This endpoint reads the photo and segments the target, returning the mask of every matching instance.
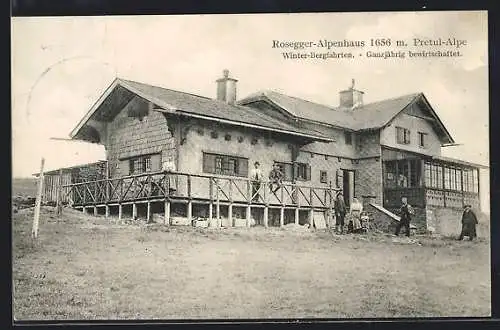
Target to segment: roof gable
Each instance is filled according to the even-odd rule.
[[[412,105],[419,103],[419,109],[423,109],[429,119],[435,120],[434,127],[442,138],[443,143],[453,143],[453,139],[423,94],[424,93],[414,93],[380,101],[374,102],[357,107],[353,109],[349,109],[338,107],[331,107],[302,99],[285,95],[274,91],[263,91],[252,95],[239,101],[239,104],[251,106],[255,102],[264,100],[282,109],[292,118],[299,118],[346,129],[356,131],[371,130],[383,128],[387,125],[398,115],[403,111],[411,109]]]
[[[154,104],[158,110],[166,113],[189,116],[194,116],[208,120],[221,121],[231,124],[251,127],[293,135],[305,137],[316,140],[330,141],[330,139],[317,132],[302,129],[264,114],[252,108],[238,105],[231,105],[224,102],[193,94],[168,89],[128,80],[117,78],[112,83],[70,134],[73,139],[90,119],[110,120],[136,95]]]

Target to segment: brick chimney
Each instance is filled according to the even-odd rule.
[[[238,80],[229,77],[229,72],[226,68],[223,72],[223,77],[217,80],[216,79],[217,85],[217,100],[223,101],[229,104],[234,104],[236,100],[237,95],[236,94],[236,84]]]
[[[339,104],[341,108],[355,109],[356,108],[363,105],[363,96],[364,92],[354,89],[355,82],[354,78],[353,80],[352,78],[352,83],[350,88],[346,90],[342,91],[339,92],[340,99],[340,103]]]

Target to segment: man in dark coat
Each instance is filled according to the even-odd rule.
[[[459,237],[459,240],[463,240],[464,236],[468,236],[470,241],[471,240],[472,240],[477,236],[476,231],[476,224],[478,224],[478,222],[477,218],[475,214],[471,209],[471,205],[465,205],[464,207],[464,211],[462,217],[462,230]]]
[[[344,221],[346,212],[346,208],[344,200],[343,195],[342,193],[339,193],[336,199],[334,204],[335,208],[336,222],[337,232],[343,233],[344,225]]]
[[[410,228],[411,216],[414,212],[412,207],[407,203],[407,199],[406,197],[402,197],[402,205],[399,210],[400,216],[400,220],[398,224],[397,225],[395,235],[398,236],[402,227],[405,227],[406,232],[406,236],[409,237],[410,235]]]

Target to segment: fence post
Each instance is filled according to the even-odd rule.
[[[191,188],[191,175],[188,175],[187,178],[187,191],[188,195],[187,210],[187,218],[190,223],[192,223],[192,198],[191,193],[192,195]]]
[[[334,191],[332,186],[332,182],[330,180],[329,185],[329,223],[329,227],[332,227],[332,222],[333,224],[335,214],[334,213]]]
[[[43,173],[45,160],[43,157],[41,160],[41,167],[39,175],[38,189],[37,194],[34,213],[34,218],[32,230],[32,236],[35,240],[36,239],[38,235],[39,220],[40,212],[41,202],[43,187],[44,175]]]
[[[62,211],[62,192],[63,194],[62,187],[62,169],[59,169],[58,186],[56,193],[57,197],[56,198],[56,213],[59,217],[61,215]]]
[[[215,179],[216,181],[216,220],[217,227],[219,227],[221,225],[220,208],[220,198],[219,193],[220,187],[220,183],[219,179]]]
[[[228,227],[232,227],[234,226],[233,221],[233,206],[232,187],[232,179],[229,179],[229,196],[228,215]]]

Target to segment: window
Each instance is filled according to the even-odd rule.
[[[396,131],[397,141],[398,144],[410,144],[410,130],[400,127],[396,127]]]
[[[385,179],[384,186],[388,188],[404,188],[419,187],[420,185],[421,170],[420,167],[420,160],[414,159],[405,159],[401,160],[385,161],[384,164],[384,173]],[[425,171],[426,177],[426,181],[431,179],[426,176],[429,176],[431,172],[429,171]]]
[[[436,167],[436,178],[437,176],[436,182],[435,184],[438,189],[443,189],[443,167],[438,165]]]
[[[149,155],[139,156],[131,158],[128,159],[129,165],[129,173],[130,175],[134,174],[138,174],[152,171],[153,169],[152,162],[152,158],[158,158],[161,156],[158,154],[156,155]],[[155,168],[155,170],[159,170],[159,168]]]
[[[456,191],[474,192],[478,192],[478,185],[474,177],[475,172],[477,177],[477,170],[464,169],[447,166],[426,163],[424,168],[425,170],[425,183],[427,187],[434,188]],[[443,177],[444,180],[439,179]]]
[[[418,132],[419,144],[420,147],[425,148],[426,146],[426,139],[427,133],[419,132]]]
[[[444,169],[444,189],[451,189],[451,173],[450,168],[446,167]]]
[[[345,139],[345,143],[348,145],[352,145],[352,132],[344,132]]]
[[[296,163],[296,179],[298,180],[305,181],[309,181],[311,178],[311,168],[309,164],[301,163]]]
[[[473,176],[473,183],[474,181],[473,187],[473,191],[474,193],[478,193],[479,191],[478,171],[479,170],[476,169],[472,170]]]
[[[328,182],[327,171],[320,171],[320,182],[322,183],[326,183]]]
[[[281,162],[275,162],[280,168],[280,169],[284,175],[283,181],[293,181],[294,178],[300,181],[311,181],[311,166],[305,163]]]
[[[479,188],[478,185],[477,170],[473,169],[464,169],[463,172],[463,183],[464,191],[472,193],[477,193]]]
[[[248,176],[248,159],[246,158],[236,156],[224,155],[209,153],[203,153],[203,172],[207,173],[224,175],[237,176]]]

